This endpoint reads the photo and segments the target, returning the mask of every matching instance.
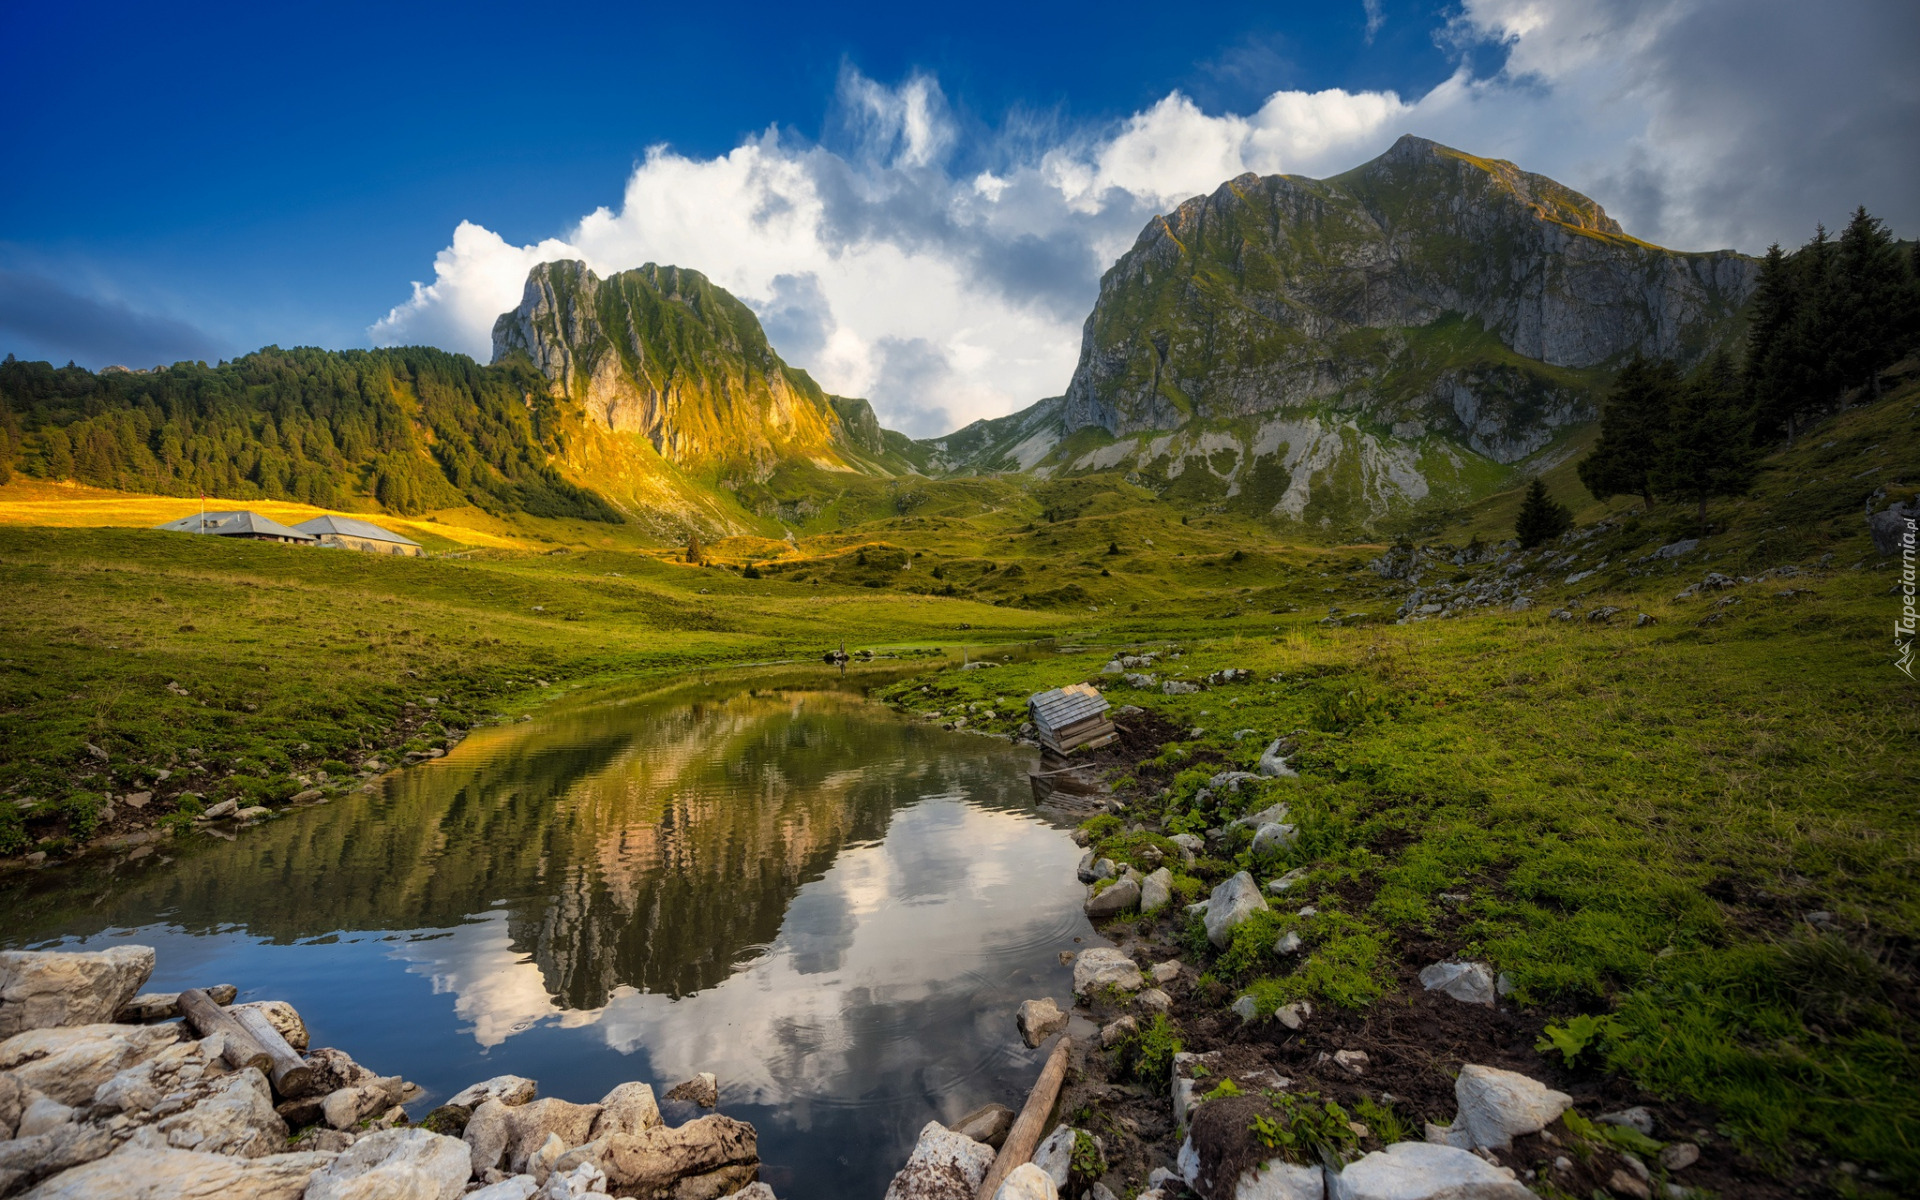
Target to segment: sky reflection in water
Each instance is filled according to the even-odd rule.
[[[154,988],[234,981],[250,996],[287,998],[305,1014],[318,1044],[339,1045],[382,1072],[399,1071],[439,1096],[500,1071],[537,1077],[545,1094],[590,1101],[627,1078],[666,1084],[702,1069],[720,1075],[724,1110],[758,1125],[766,1177],[784,1198],[879,1195],[926,1119],[951,1118],[989,1099],[1016,1105],[1036,1066],[1011,1020],[1021,999],[1071,991],[1057,953],[1089,935],[1072,869],[1078,850],[1027,805],[1026,754],[1003,743],[910,724],[846,691],[709,691],[664,701],[600,704],[527,724],[480,731],[447,760],[397,775],[384,794],[309,809],[227,842],[199,838],[166,855],[43,873],[0,890],[10,946],[139,939],[161,950]]]

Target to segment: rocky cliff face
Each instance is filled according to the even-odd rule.
[[[1561,430],[1595,416],[1594,387],[1614,365],[1636,352],[1694,360],[1736,332],[1737,314],[1755,284],[1757,261],[1733,252],[1679,253],[1627,236],[1596,202],[1542,176],[1408,136],[1378,159],[1330,180],[1244,175],[1152,222],[1104,278],[1062,412],[1063,429],[1121,436],[1202,427],[1226,428],[1249,469],[1265,453],[1279,455],[1292,511],[1312,481],[1290,477],[1303,462],[1328,457],[1326,431],[1340,425],[1355,446],[1440,441],[1498,465],[1516,462],[1549,446]],[[1420,473],[1383,470],[1370,509],[1425,495]],[[1269,448],[1278,413],[1318,433],[1311,454],[1292,444]],[[1095,458],[1149,465],[1145,441],[1132,451],[1106,446],[1061,466],[1093,467]],[[1393,455],[1369,454],[1350,464],[1336,452],[1323,468],[1353,467],[1362,477]]]
[[[493,332],[494,360],[523,351],[550,382],[556,398],[572,401],[596,430],[641,435],[661,458],[681,469],[762,478],[783,458],[804,457],[842,466],[841,450],[873,431],[850,431],[827,397],[806,373],[788,368],[770,346],[752,310],[694,270],[651,264],[601,280],[581,262],[540,263],[529,275],[520,307],[499,317]]]

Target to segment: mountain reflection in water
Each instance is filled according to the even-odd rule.
[[[39,873],[0,885],[8,945],[97,944],[132,938],[161,948],[154,989],[230,980],[250,995],[286,997],[305,1013],[319,1043],[341,1046],[383,1073],[400,1072],[430,1089],[424,1105],[478,1078],[509,1071],[540,1079],[543,1094],[590,1101],[626,1078],[668,1083],[700,1069],[720,1075],[724,1110],[759,1126],[767,1176],[784,1198],[880,1194],[923,1123],[993,1100],[1016,1104],[1035,1067],[1011,1020],[1021,999],[1071,991],[1057,954],[1088,935],[1072,870],[1078,851],[1028,805],[1027,751],[906,721],[849,691],[710,690],[669,699],[593,705],[527,724],[480,730],[447,759],[391,777],[384,792],[299,811],[229,842],[196,836],[160,853]]]

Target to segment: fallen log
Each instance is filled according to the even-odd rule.
[[[314,1071],[258,1009],[240,1008],[230,1013],[264,1050],[271,1061],[267,1073],[274,1090],[282,1099],[292,1099],[303,1095],[312,1088]]]
[[[219,1034],[225,1041],[222,1058],[236,1070],[252,1066],[268,1074],[272,1065],[272,1058],[258,1040],[229,1012],[219,1006],[200,988],[182,990],[177,999],[179,1010],[190,1026],[203,1038]]]
[[[1025,1104],[1008,1133],[1001,1149],[976,1194],[976,1200],[991,1200],[1000,1185],[1015,1168],[1029,1161],[1046,1131],[1046,1126],[1060,1091],[1071,1055],[1072,1039],[1063,1035],[1056,1044],[1033,1087]]]

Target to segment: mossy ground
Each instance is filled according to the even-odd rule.
[[[1365,569],[1383,546],[1301,546],[1233,514],[1193,515],[1141,491],[1096,480],[910,482],[814,475],[820,500],[791,541],[741,537],[706,548],[713,567],[690,566],[619,528],[527,520],[495,527],[451,513],[412,526],[465,558],[392,559],[109,528],[30,527],[32,496],[0,493],[0,587],[0,829],[10,851],[72,849],[85,834],[90,797],[144,789],[170,769],[154,814],[180,789],[276,802],[324,768],[337,784],[371,754],[435,748],[468,723],[517,713],[554,689],[851,649],[981,652],[1052,637],[1050,648],[986,670],[940,670],[890,685],[892,701],[1010,734],[1028,693],[1085,678],[1188,733],[1115,770],[1128,819],[1160,832],[1197,831],[1283,798],[1302,832],[1294,847],[1255,863],[1243,833],[1213,847],[1176,881],[1185,897],[1246,866],[1265,880],[1304,866],[1302,919],[1290,905],[1219,954],[1171,924],[1124,920],[1114,933],[1189,939],[1199,1001],[1217,1010],[1249,991],[1265,1013],[1296,997],[1369,1021],[1407,1003],[1409,970],[1448,953],[1484,958],[1509,975],[1533,1026],[1604,1012],[1615,1021],[1572,1068],[1690,1103],[1762,1170],[1869,1192],[1920,1182],[1920,1008],[1915,982],[1920,712],[1912,683],[1890,666],[1891,575],[1867,542],[1860,502],[1879,485],[1911,480],[1920,388],[1840,415],[1767,460],[1753,496],[1714,506],[1702,548],[1675,564],[1643,556],[1693,529],[1693,513],[1594,502],[1554,475],[1584,522],[1609,519],[1579,550],[1600,571],[1573,586],[1534,564],[1533,610],[1391,625],[1407,586]],[[1175,645],[1182,654],[1148,669],[1198,679],[1223,666],[1252,669],[1254,680],[1181,696],[1129,688],[1100,670],[1118,649]],[[1205,777],[1250,762],[1274,736],[1289,738],[1300,776],[1200,802]],[[1448,514],[1436,537],[1504,537],[1515,495]],[[1675,600],[1709,569],[1746,575],[1791,564],[1801,573]],[[1270,947],[1283,928],[1300,931],[1308,953],[1283,962]],[[1159,843],[1117,835],[1107,848],[1123,856]],[[1505,569],[1485,561],[1459,569],[1468,580]],[[1601,605],[1624,610],[1612,622],[1583,619]],[[1881,1178],[1836,1174],[1842,1160]]]

